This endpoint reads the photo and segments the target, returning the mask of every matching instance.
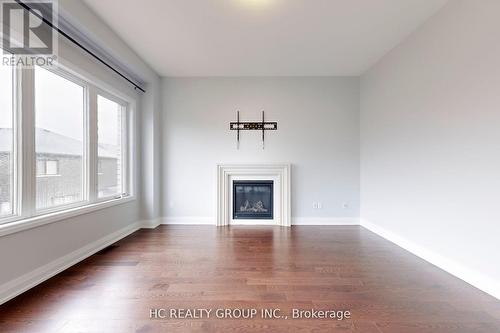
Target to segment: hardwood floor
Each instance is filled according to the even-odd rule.
[[[358,226],[313,227],[297,226],[290,229],[274,227],[238,227],[218,228],[207,226],[161,226],[153,230],[141,230],[5,304],[0,307],[0,332],[206,332],[318,332],[322,331],[389,332],[500,332],[500,302],[368,231]],[[289,319],[217,319],[214,312],[218,309],[278,309]],[[150,308],[161,309],[213,309],[210,319],[150,319]],[[349,310],[352,319],[290,319],[293,309]]]

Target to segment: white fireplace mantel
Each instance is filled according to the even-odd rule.
[[[275,224],[280,226],[291,227],[291,200],[290,196],[291,168],[291,164],[219,164],[217,167],[217,226],[225,226],[230,224],[232,219],[232,209],[231,205],[232,199],[230,194],[232,187],[232,179],[235,177],[242,178],[246,178],[250,180],[261,179],[264,177],[269,177],[276,179],[275,186],[275,190],[279,198],[279,203],[275,209]]]

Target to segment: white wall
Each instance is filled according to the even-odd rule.
[[[216,163],[292,163],[292,217],[303,217],[302,223],[313,223],[317,217],[329,218],[358,217],[359,191],[359,80],[355,78],[324,78],[289,77],[285,78],[164,78],[163,82],[162,201],[163,215],[169,217],[182,217],[211,218],[215,224]],[[278,132],[266,132],[266,150],[261,149],[260,132],[241,132],[240,150],[236,150],[236,132],[229,130],[229,121],[235,121],[237,108],[241,111],[242,121],[255,121],[261,119],[261,110],[266,110],[266,119],[278,122]],[[312,201],[322,201],[323,209],[313,210]],[[349,202],[349,208],[343,209],[342,202]]]
[[[0,303],[24,288],[35,284],[55,270],[84,254],[93,246],[101,244],[103,240],[108,241],[123,234],[119,231],[129,231],[136,227],[136,222],[142,219],[157,217],[159,209],[159,160],[158,156],[159,142],[158,120],[160,113],[160,78],[132,50],[93,13],[79,0],[60,0],[59,5],[69,21],[80,27],[101,46],[109,48],[139,76],[146,82],[147,94],[138,95],[133,91],[129,84],[76,48],[61,40],[59,48],[59,59],[66,59],[83,70],[94,79],[101,80],[125,94],[137,96],[138,102],[136,134],[137,178],[137,200],[76,217],[55,222],[31,229],[0,237]]]
[[[383,58],[378,64],[362,77],[361,92],[361,216],[376,230],[479,287],[500,297],[500,203],[500,22],[499,18],[500,2],[495,0],[453,0],[408,39]]]

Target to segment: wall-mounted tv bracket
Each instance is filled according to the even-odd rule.
[[[237,111],[237,122],[230,122],[230,130],[237,130],[237,149],[239,149],[240,137],[240,130],[258,130],[262,132],[262,149],[264,149],[265,137],[265,130],[277,130],[277,122],[265,122],[265,113],[266,112],[262,111],[262,122],[240,122],[240,113],[241,112]]]

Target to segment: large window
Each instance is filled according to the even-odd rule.
[[[8,66],[0,66],[0,218],[14,214],[14,207],[15,203],[14,192],[14,172],[15,168],[14,147],[14,70]]]
[[[129,149],[131,110],[129,101],[65,69],[57,67],[46,69],[41,67],[27,68],[4,66],[0,65],[0,224],[53,213],[69,211],[73,214],[75,208],[91,205],[93,210],[105,203],[131,197],[131,167],[128,162],[132,159]]]
[[[123,138],[125,114],[125,107],[114,101],[100,95],[99,94],[97,99],[98,119],[98,197],[103,198],[115,196],[120,196],[124,193],[123,182],[123,162],[124,142]]]
[[[35,106],[36,122],[35,126],[36,148],[36,208],[40,210],[81,201],[84,199],[84,115],[85,87],[40,67],[36,67],[35,74]]]

